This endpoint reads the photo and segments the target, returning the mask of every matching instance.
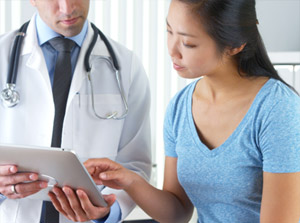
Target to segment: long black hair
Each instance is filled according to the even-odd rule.
[[[276,79],[281,81],[293,89],[293,88],[286,83],[279,75],[272,64],[269,58],[262,39],[257,26],[258,22],[255,8],[256,2],[255,0],[176,0],[186,4],[191,7],[192,12],[200,18],[201,24],[205,27],[206,31],[211,38],[215,40],[218,49],[220,53],[223,53],[226,48],[232,48],[230,49],[241,47],[244,43],[245,45],[242,51],[235,56],[236,61],[238,65],[238,69],[240,76],[245,75],[249,77],[258,76],[264,76]]]

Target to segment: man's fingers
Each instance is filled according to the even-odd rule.
[[[42,189],[47,188],[48,184],[47,182],[41,181],[35,181],[37,182],[27,183],[23,183],[17,184],[15,185],[15,189],[16,193],[20,194],[24,193],[35,193],[41,190]]]
[[[87,195],[84,191],[80,190],[77,190],[76,193],[78,196],[81,203],[81,205],[84,211],[86,212],[90,209],[88,209],[92,204],[89,199]]]
[[[11,196],[17,193],[15,193],[15,189],[14,185],[7,185],[9,186],[0,187],[0,193],[6,196],[6,197]]]
[[[55,194],[51,192],[49,192],[48,195],[49,196],[52,203],[56,210],[66,216],[67,216],[67,215],[61,206],[60,203],[57,198]],[[69,220],[71,220],[70,218]]]
[[[86,193],[82,190],[77,190],[76,192],[80,201],[81,205],[81,206],[85,212],[89,220],[90,219],[95,219],[99,218],[99,214],[101,214],[101,216],[105,216],[109,213],[111,204],[111,201],[110,204],[109,202],[107,207],[97,207],[92,204],[89,198]]]
[[[24,198],[33,194],[35,193],[30,192],[29,193],[19,194],[11,194],[7,196],[6,197],[10,199],[19,199]]]
[[[113,205],[113,204],[116,200],[116,195],[115,194],[111,194],[109,195],[103,195],[103,199],[104,198],[106,202],[109,207]]]
[[[63,190],[64,194],[65,193],[70,205],[70,206],[74,212],[76,216],[76,219],[81,222],[88,220],[86,214],[82,208],[79,199],[78,200],[77,196],[72,189],[68,187],[64,187]]]
[[[38,175],[35,173],[15,173],[15,174],[8,176],[0,176],[0,184],[1,186],[10,185],[18,184],[24,182],[29,182],[38,180]]]
[[[0,187],[0,193],[6,196],[6,197],[14,199],[19,198],[23,198],[38,192],[39,191],[47,187],[47,182],[39,181],[35,181],[37,182],[27,183],[13,184]]]
[[[61,207],[66,214],[66,216],[70,218],[73,221],[75,221],[76,217],[74,212],[71,207],[67,198],[65,194],[61,189],[61,188],[54,187],[53,190],[54,194],[55,192],[56,197],[59,202]]]
[[[0,175],[7,176],[7,175],[11,175],[17,172],[17,167],[13,165],[0,165]]]

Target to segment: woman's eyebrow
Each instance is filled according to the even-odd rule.
[[[184,36],[192,37],[193,38],[197,38],[195,35],[183,32],[177,32],[177,34]],[[171,28],[171,27],[167,19],[166,18],[166,22],[167,26]]]

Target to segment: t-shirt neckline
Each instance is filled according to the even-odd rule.
[[[229,137],[219,146],[211,150],[202,142],[197,132],[192,113],[192,101],[193,93],[197,84],[201,79],[200,79],[196,81],[195,81],[191,87],[189,91],[189,92],[187,100],[187,115],[191,133],[194,141],[197,147],[206,155],[212,157],[217,156],[217,155],[225,150],[231,142],[244,126],[249,118],[249,117],[253,110],[259,102],[258,98],[269,88],[267,87],[276,81],[273,79],[269,79],[261,88],[256,95],[250,107],[245,115],[239,124]]]

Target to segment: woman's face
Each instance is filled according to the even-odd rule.
[[[170,6],[167,18],[168,44],[168,48],[173,64],[174,69],[178,72],[179,75],[185,78],[195,78],[214,73],[218,69],[222,63],[222,58],[217,50],[216,44],[212,38],[207,34],[198,17],[193,14],[190,7],[188,5],[177,0],[172,0]]]

